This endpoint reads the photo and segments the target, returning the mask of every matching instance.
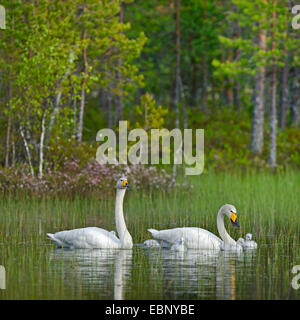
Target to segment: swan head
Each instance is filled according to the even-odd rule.
[[[119,179],[116,186],[117,189],[125,189],[129,188],[128,181],[126,177],[123,177]]]
[[[252,234],[251,233],[247,233],[245,237],[246,241],[251,241],[252,239]]]
[[[232,205],[228,204],[226,204],[221,207],[221,212],[223,215],[227,215],[231,222],[234,227],[238,227],[240,226],[238,222],[237,216],[237,212],[236,208]]]
[[[244,245],[245,241],[243,238],[239,238],[237,241],[237,245],[238,244],[242,246]]]

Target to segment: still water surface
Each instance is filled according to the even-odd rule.
[[[44,245],[40,246],[21,245],[9,247],[0,246],[1,259],[6,255],[6,290],[0,290],[0,299],[300,299],[300,290],[292,289],[291,282],[293,275],[291,269],[296,257],[285,254],[286,250],[277,245],[268,245],[262,246],[257,250],[246,251],[241,254],[222,252],[188,250],[184,252],[173,252],[167,249],[147,249],[137,244],[132,250],[71,250],[53,249],[53,246]]]

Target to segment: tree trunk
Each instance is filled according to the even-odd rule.
[[[212,104],[212,108],[215,108],[217,104],[216,93],[216,85],[214,81],[213,80],[212,78],[211,81],[211,96]]]
[[[282,93],[281,97],[280,114],[280,126],[281,130],[285,129],[286,125],[286,121],[288,102],[288,82],[289,66],[288,57],[287,55],[285,59],[284,66],[282,76]]]
[[[175,113],[175,128],[179,128],[180,124],[179,112],[179,108],[180,86],[181,79],[180,72],[180,53],[181,55],[180,48],[180,12],[181,0],[176,0],[176,63],[175,84],[175,97],[174,101]],[[177,170],[177,166],[174,161],[172,172],[172,181],[176,181]],[[175,154],[177,150],[174,150]]]
[[[59,84],[58,82],[57,89],[57,94],[55,98],[55,102],[54,106],[50,119],[48,129],[48,133],[46,139],[46,141],[48,141],[50,137],[51,131],[52,131],[55,120],[55,118],[59,115],[59,111],[61,98],[63,93],[61,88],[61,84],[66,78],[69,74],[71,69],[72,64],[74,60],[74,54],[72,50],[69,54],[69,65],[66,70],[66,71],[61,80]]]
[[[175,76],[176,72],[173,70],[176,69],[173,64],[172,62],[170,73],[170,92],[169,90],[170,101],[169,108],[175,110],[175,83],[176,85]]]
[[[193,39],[191,35],[189,36],[188,47],[188,51],[190,55],[191,76],[191,82],[189,86],[189,105],[193,107],[196,105],[197,99],[197,65],[195,57],[193,53],[192,52],[192,41]]]
[[[32,163],[31,155],[27,140],[24,134],[23,128],[21,125],[20,130],[21,137],[22,137],[26,152],[28,160],[28,162],[29,164],[32,177],[34,177],[34,171]]]
[[[11,138],[12,142],[12,164],[11,162],[12,167],[15,167],[16,161],[16,154],[15,139],[15,129],[13,124],[12,127],[12,135],[11,133],[12,139]]]
[[[277,134],[277,110],[276,105],[277,83],[277,69],[275,65],[272,68],[272,76],[271,95],[270,116],[270,146],[269,163],[272,168],[276,168],[276,158],[277,140],[276,142]]]
[[[175,97],[174,101],[175,113],[175,128],[179,128],[180,124],[179,109],[180,86],[180,53],[181,55],[180,48],[180,12],[181,0],[176,0],[176,40],[175,38],[176,44],[176,63],[175,84]]]
[[[10,143],[11,125],[11,108],[12,90],[11,78],[10,76],[8,83],[8,106],[9,108],[8,113],[7,124],[6,137],[5,156],[5,167],[8,167],[9,165],[9,161]]]
[[[277,110],[276,105],[277,83],[277,70],[276,61],[274,61],[273,64],[272,68],[271,85],[271,93],[270,116],[270,144],[269,163],[272,169],[276,167],[276,158],[277,140],[276,142],[277,134]],[[274,30],[272,35],[273,39],[272,44],[272,51],[275,52],[276,46],[275,38],[276,16],[276,0],[274,0],[273,3],[273,14],[272,12],[273,24]]]
[[[232,79],[229,78],[227,83],[226,96],[227,103],[229,106],[233,106],[234,102],[234,95],[233,88],[234,84]],[[232,62],[233,58],[233,53],[231,49],[230,49],[228,53],[228,57],[227,60],[231,62]]]
[[[81,85],[81,96],[79,113],[79,117],[77,134],[77,138],[79,142],[82,142],[83,122],[84,115],[85,101],[85,92],[86,94],[85,87],[88,75],[88,70],[87,55],[87,51],[86,46],[84,46],[82,54],[84,66],[84,74]],[[87,35],[86,32],[84,29],[82,39],[85,40]]]
[[[265,83],[265,66],[260,66],[256,74],[255,79],[255,93],[254,108],[252,120],[252,124],[251,143],[250,148],[252,153],[260,154],[262,153],[264,140],[263,141],[264,117],[264,113]],[[261,29],[259,36],[259,46],[261,50],[266,51],[266,31]]]
[[[40,137],[39,152],[39,178],[41,178],[43,177],[43,173],[44,155],[44,147],[45,129],[45,111],[44,111],[41,122],[41,133]]]
[[[207,110],[207,90],[208,82],[207,77],[208,79],[207,68],[207,58],[206,54],[203,55],[202,68],[202,86],[201,103],[201,107],[204,112],[208,111]]]
[[[233,102],[236,110],[239,110],[240,108],[240,84],[239,80],[235,80],[234,82],[233,93]],[[233,29],[234,36],[237,40],[238,39],[241,37],[241,29],[239,21],[235,21],[233,24],[234,31]],[[234,51],[234,59],[235,61],[239,59],[240,51],[237,47]],[[236,11],[234,7],[233,10],[236,14],[237,9]]]
[[[291,113],[291,122],[292,126],[298,126],[300,118],[300,110],[299,87],[299,79],[297,76],[296,68],[294,68],[294,70],[293,75],[294,75],[292,83],[291,92],[291,107],[290,105]]]
[[[116,122],[117,124],[119,120],[123,120],[124,106],[123,99],[123,95],[122,90],[120,87],[121,92],[117,95],[116,100]],[[120,6],[119,21],[122,25],[124,23],[125,7],[125,2],[122,2]],[[118,71],[117,74],[117,82],[120,86],[122,82],[122,77],[121,72]],[[122,65],[122,61],[119,57],[118,61],[119,69],[120,69]]]
[[[6,138],[5,155],[5,164],[4,164],[6,168],[9,166],[9,160],[10,144],[10,139],[11,123],[11,115],[9,114],[7,119],[7,123]]]
[[[73,134],[76,135],[77,119],[77,98],[75,97],[73,101]]]
[[[289,96],[289,83],[288,79],[290,70],[289,61],[289,51],[288,53],[285,47],[282,49],[284,50],[285,58],[283,71],[282,76],[282,93],[281,97],[280,114],[280,126],[281,130],[285,129],[286,125],[286,121],[288,108]],[[294,5],[293,6],[293,1],[288,1],[288,6],[290,11]],[[288,38],[290,35],[290,29],[288,25],[286,27],[286,31]]]
[[[112,94],[110,90],[108,90],[107,95],[107,104],[108,120],[108,128],[112,128],[113,124],[113,118],[112,101]]]
[[[180,76],[180,94],[182,103],[183,115],[183,127],[186,128],[188,127],[188,117],[185,101],[184,87],[183,86],[182,79]]]
[[[240,97],[240,86],[238,81],[235,81],[234,84],[233,93],[234,105],[237,111],[238,109],[239,111]]]
[[[62,94],[62,93],[61,89],[57,94],[55,98],[55,100],[52,112],[50,118],[49,125],[48,129],[49,128],[46,139],[47,143],[48,143],[50,138],[51,132],[53,128],[55,120],[59,113],[59,107]]]
[[[202,59],[202,81],[201,100],[201,107],[204,112],[208,111],[207,110],[207,93],[208,81],[207,62],[207,40],[205,36],[202,37],[202,38],[204,49],[204,53]],[[205,0],[203,2],[203,20],[206,21],[207,19],[207,1]]]

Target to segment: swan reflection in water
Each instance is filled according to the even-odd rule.
[[[236,276],[244,265],[249,266],[253,264],[253,258],[257,253],[253,251],[247,252],[227,251],[205,250],[197,250],[189,249],[183,252],[182,251],[176,252],[166,249],[151,248],[146,250],[149,256],[150,264],[152,264],[154,271],[163,268],[163,275],[164,287],[169,290],[170,298],[208,298],[213,296],[217,299],[236,299],[236,286],[238,282]]]
[[[103,296],[103,298],[112,298],[116,300],[124,300],[124,289],[128,281],[130,281],[132,261],[132,249],[92,249],[88,250],[84,249],[69,250],[63,249],[56,249],[51,252],[51,260],[58,262],[56,265],[64,267],[63,273],[65,278],[66,278],[72,282],[78,280],[82,289],[94,290],[100,292]],[[113,288],[113,297],[112,294],[112,286]]]
[[[243,274],[242,269],[253,264],[256,251],[234,252],[229,251],[197,250],[190,249],[183,251],[176,251],[168,249],[158,248],[145,249],[137,245],[136,252],[134,256],[135,264],[149,274],[155,273],[159,277],[150,277],[150,281],[142,285],[150,288],[150,292],[146,290],[148,295],[144,298],[150,298],[154,293],[151,288],[160,287],[165,297],[169,299],[179,298],[200,299],[198,298],[237,299],[237,286],[239,282],[238,274]],[[68,250],[56,249],[50,254],[55,268],[64,281],[75,293],[80,290],[83,298],[89,298],[90,294],[99,298],[120,300],[126,298],[126,292],[133,291],[131,274],[133,255],[132,250],[116,249],[94,249],[88,250],[84,249]],[[149,259],[149,264],[144,264],[138,258]]]

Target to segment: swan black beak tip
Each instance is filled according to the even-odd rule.
[[[231,222],[234,228],[239,228],[240,226],[236,218],[235,222],[231,220]]]

